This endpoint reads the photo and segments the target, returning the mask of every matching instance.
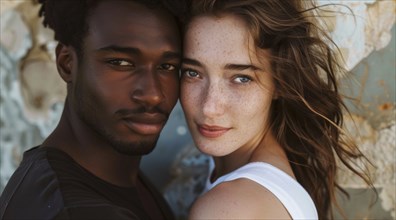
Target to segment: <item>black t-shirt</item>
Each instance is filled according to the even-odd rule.
[[[9,181],[0,198],[0,219],[140,219],[144,220],[150,218],[144,210],[142,203],[139,199],[137,189],[135,188],[118,187],[102,180],[86,170],[78,164],[69,156],[65,153],[54,148],[49,148],[45,147],[41,148],[35,147],[25,152],[22,162]],[[139,178],[148,188],[157,202],[165,219],[172,219],[172,214],[163,197],[151,186],[140,171]]]

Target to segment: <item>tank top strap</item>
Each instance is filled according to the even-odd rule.
[[[257,183],[264,187],[276,196],[283,205],[286,208],[293,219],[318,219],[317,212],[313,201],[305,189],[293,178],[281,170],[267,163],[261,162],[253,162],[243,166],[236,170],[230,173],[220,177],[211,185],[209,181],[209,189],[214,187],[222,182],[236,180],[234,179],[245,178]]]

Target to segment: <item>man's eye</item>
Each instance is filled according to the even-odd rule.
[[[253,80],[248,76],[238,76],[236,77],[235,77],[234,81],[238,83],[245,84],[250,82],[251,81]]]
[[[112,65],[119,66],[134,66],[134,64],[126,60],[120,59],[111,59],[113,60],[109,60],[108,63]]]
[[[188,77],[195,78],[199,77],[199,75],[196,71],[190,70],[184,70],[183,72],[183,76],[184,75]]]
[[[176,69],[176,66],[175,65],[166,63],[167,64],[162,64],[160,65],[160,69],[163,70],[172,71]]]

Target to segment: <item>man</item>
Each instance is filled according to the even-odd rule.
[[[6,187],[0,199],[0,219],[161,219],[172,218],[169,208],[159,193],[152,188],[139,170],[139,164],[142,156],[152,151],[162,129],[178,98],[178,70],[180,65],[181,47],[179,32],[176,20],[160,1],[137,1],[41,0],[42,7],[40,13],[44,18],[44,24],[55,30],[55,37],[59,42],[56,51],[56,61],[58,72],[67,85],[67,96],[63,113],[57,127],[41,145],[25,152],[23,160]]]

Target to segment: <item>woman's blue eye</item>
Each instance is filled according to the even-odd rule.
[[[186,76],[193,78],[199,77],[199,75],[196,71],[190,70],[185,70],[184,73]]]
[[[249,77],[247,76],[237,76],[234,80],[238,83],[243,83],[241,84],[248,83],[253,80]]]

